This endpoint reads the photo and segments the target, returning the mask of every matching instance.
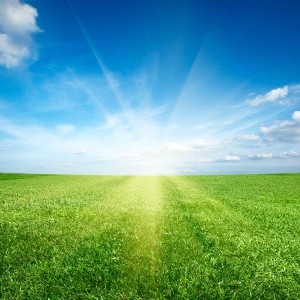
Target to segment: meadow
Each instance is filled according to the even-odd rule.
[[[300,174],[216,176],[135,176],[76,176],[52,175],[0,174],[0,299],[300,299]]]

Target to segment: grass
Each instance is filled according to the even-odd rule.
[[[166,177],[94,176],[52,176],[17,174],[0,174],[0,299],[300,299],[300,174],[274,175]]]

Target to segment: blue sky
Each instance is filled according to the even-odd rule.
[[[300,172],[300,21],[299,17],[300,1],[284,1],[232,1],[194,0],[180,1],[106,1],[52,0],[38,1],[0,0],[0,172],[66,173],[71,174],[218,174]]]

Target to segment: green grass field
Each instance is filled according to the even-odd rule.
[[[11,174],[0,174],[0,299],[300,299],[300,174],[273,175],[166,177],[23,175]]]

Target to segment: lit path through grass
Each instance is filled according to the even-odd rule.
[[[140,297],[146,299],[155,298],[158,293],[158,279],[159,266],[158,262],[160,254],[160,232],[162,213],[162,192],[161,179],[158,177],[135,177],[129,182],[127,186],[123,186],[120,195],[123,201],[122,204],[123,214],[125,211],[124,220],[127,225],[127,245],[125,259],[125,263],[127,271],[127,279],[125,285],[124,296],[128,295],[128,291],[131,290],[133,294],[129,297]]]
[[[299,299],[300,264],[300,224],[300,175],[256,176],[177,177],[85,176],[4,175],[0,176],[0,299]]]
[[[161,179],[158,177],[130,177],[114,189],[109,200],[104,202],[96,202],[91,205],[86,207],[79,216],[79,219],[84,220],[88,229],[95,232],[95,228],[98,228],[98,239],[100,238],[104,228],[108,229],[108,235],[111,237],[115,236],[116,244],[112,245],[112,251],[113,255],[111,263],[116,266],[115,270],[111,270],[111,274],[107,274],[105,285],[109,281],[111,285],[106,285],[104,290],[100,295],[113,298],[124,298],[128,299],[139,297],[146,299],[155,298],[158,292],[158,278],[157,276],[159,268],[158,261],[160,253],[160,238],[159,234],[162,211],[162,206]]]

